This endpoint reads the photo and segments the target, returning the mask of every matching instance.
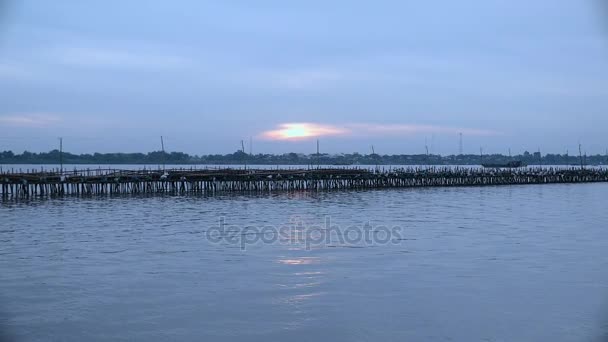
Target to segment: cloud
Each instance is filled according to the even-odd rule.
[[[360,133],[375,134],[427,134],[434,133],[439,134],[443,133],[448,134],[454,134],[461,133],[473,136],[488,136],[499,135],[499,132],[491,130],[468,128],[462,128],[445,126],[429,125],[405,124],[381,125],[383,124],[353,124],[352,126],[354,130]]]
[[[58,116],[47,114],[15,114],[13,115],[4,115],[0,116],[0,125],[12,126],[17,127],[44,127],[60,122],[61,120]]]
[[[375,136],[398,135],[433,134],[456,134],[461,133],[471,136],[488,136],[499,135],[502,133],[492,130],[452,127],[446,126],[407,124],[374,124],[362,123],[346,124],[339,126],[335,125],[312,123],[284,123],[279,125],[274,129],[263,132],[260,136],[262,139],[273,140],[302,140],[327,136],[339,136],[343,135],[354,136]]]
[[[52,49],[51,54],[58,62],[72,66],[107,68],[146,69],[169,69],[180,68],[189,65],[189,61],[182,57],[174,55],[161,53],[147,49],[110,48],[102,47],[71,46]]]

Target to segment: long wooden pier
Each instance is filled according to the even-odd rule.
[[[113,169],[58,171],[43,171],[35,170],[24,172],[4,171],[0,173],[0,198],[21,198],[38,196],[170,193],[176,194],[191,193],[213,194],[224,192],[261,192],[315,190],[427,187],[483,186],[527,184],[608,182],[608,169],[590,168],[572,168],[566,169],[552,168],[490,169],[483,169],[452,167],[431,167],[427,168],[408,168],[385,170],[352,169],[346,168],[332,169],[216,169],[119,170]]]

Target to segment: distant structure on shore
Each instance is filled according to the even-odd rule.
[[[527,152],[520,155],[484,154],[482,158],[477,154],[441,155],[424,153],[418,154],[404,154],[382,155],[376,153],[366,154],[353,153],[347,154],[338,154],[316,153],[306,154],[296,153],[274,154],[257,154],[245,153],[243,146],[239,151],[230,154],[198,155],[191,155],[180,152],[173,152],[157,151],[146,153],[110,153],[74,154],[57,150],[41,153],[24,152],[20,154],[16,154],[11,151],[0,152],[0,164],[109,164],[188,165],[203,164],[226,165],[299,165],[478,165],[482,163],[490,165],[505,165],[514,161],[518,161],[525,165],[608,165],[608,155],[580,155],[572,156],[566,154],[546,154],[542,155],[538,152],[531,153]]]
[[[486,168],[519,168],[525,166],[521,161],[510,161],[506,163],[482,163],[481,165]]]

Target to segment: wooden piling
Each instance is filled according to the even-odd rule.
[[[490,186],[529,184],[608,182],[608,170],[599,168],[562,168],[479,169],[456,167],[425,167],[382,170],[350,169],[345,168],[325,169],[277,169],[267,170],[245,169],[206,169],[126,170],[109,169],[103,170],[46,171],[30,170],[23,172],[6,171],[0,174],[0,197],[5,198],[15,198],[41,196],[82,195],[102,195],[167,193],[184,194],[189,193],[212,194],[223,192],[323,191],[328,190],[415,187]]]

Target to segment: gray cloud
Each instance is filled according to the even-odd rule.
[[[37,113],[33,114],[20,114],[4,115],[0,115],[0,126],[28,127],[46,127],[61,122],[61,117],[53,114]]]

